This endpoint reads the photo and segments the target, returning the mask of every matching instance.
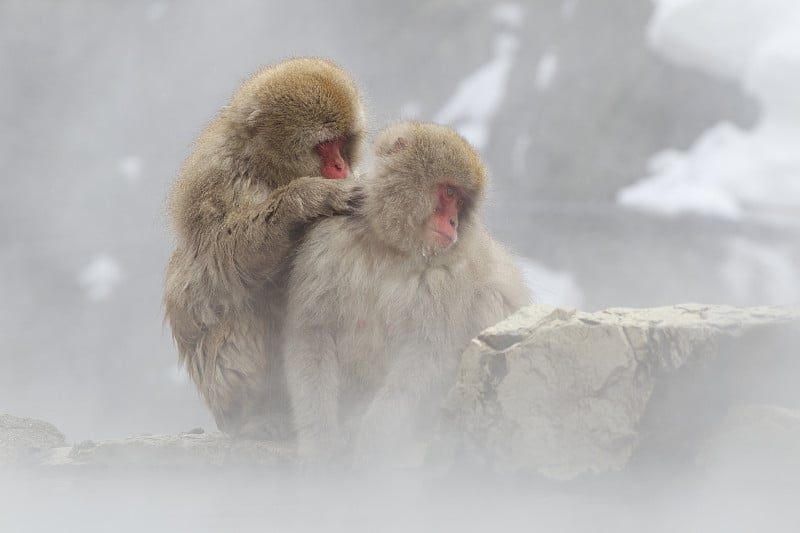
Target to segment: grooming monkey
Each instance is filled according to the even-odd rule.
[[[521,274],[506,251],[490,237],[476,215],[486,188],[485,170],[475,150],[451,129],[440,125],[404,122],[385,129],[375,141],[375,167],[362,178],[365,196],[362,209],[354,216],[325,218],[310,229],[299,249],[289,282],[286,334],[286,371],[300,458],[312,462],[326,461],[343,446],[355,451],[355,462],[395,461],[414,437],[414,431],[435,421],[444,387],[453,382],[459,356],[473,337],[531,301]]]
[[[194,143],[194,148],[176,178],[168,209],[175,236],[175,248],[167,268],[164,298],[166,315],[179,351],[179,359],[209,406],[220,429],[231,434],[267,438],[285,438],[291,428],[282,359],[280,354],[285,307],[285,283],[290,254],[309,222],[321,217],[351,212],[359,196],[349,184],[341,181],[358,161],[366,121],[356,85],[344,70],[323,59],[297,58],[266,67],[247,80]]]

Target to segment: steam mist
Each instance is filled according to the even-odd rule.
[[[0,274],[4,304],[0,309],[0,413],[47,420],[63,431],[69,444],[214,427],[214,422],[178,363],[168,329],[162,325],[161,290],[170,244],[164,216],[164,197],[194,137],[244,78],[261,66],[297,54],[329,57],[352,73],[368,97],[373,131],[399,117],[438,121],[455,127],[479,149],[490,170],[492,192],[483,213],[495,237],[518,255],[537,302],[591,311],[613,307],[648,307],[693,302],[744,306],[800,303],[800,117],[800,12],[794,0],[668,1],[621,0],[612,6],[586,0],[526,2],[327,2],[321,11],[317,2],[203,1],[119,2],[0,1],[0,155],[5,171],[0,206]],[[534,476],[495,476],[481,464],[454,472],[441,468],[358,475],[298,473],[288,468],[141,467],[20,470],[0,469],[0,530],[169,531],[459,531],[528,530],[561,531],[790,530],[800,522],[796,506],[798,453],[780,443],[800,442],[795,420],[800,399],[793,381],[797,335],[774,337],[769,333],[742,341],[735,364],[709,367],[700,383],[676,374],[682,398],[666,398],[650,419],[687,430],[655,442],[626,471],[561,483]],[[721,404],[746,405],[707,445],[704,474],[687,469],[686,442],[719,413]],[[780,410],[761,411],[751,405],[778,405]],[[657,424],[642,435],[658,435]]]

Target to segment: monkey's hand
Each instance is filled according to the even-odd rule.
[[[294,180],[290,183],[273,191],[268,202],[264,219],[268,225],[278,220],[287,220],[297,224],[307,223],[319,217],[353,214],[361,205],[363,198],[363,192],[361,188],[343,180],[334,180],[315,177],[302,177]]]
[[[222,242],[231,242],[235,248],[231,253],[237,260],[236,268],[257,279],[278,272],[310,223],[321,217],[352,214],[357,210],[363,196],[361,189],[341,180],[326,179],[318,177],[301,177],[271,192],[266,202],[254,205],[236,218],[232,217],[226,226],[227,234],[222,236]],[[227,235],[234,235],[228,240]]]

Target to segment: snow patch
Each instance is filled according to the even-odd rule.
[[[144,162],[142,158],[137,156],[127,156],[120,159],[117,166],[119,172],[125,180],[132,184],[135,184],[141,181],[143,168],[144,168]]]
[[[581,308],[583,300],[583,294],[571,273],[552,270],[535,261],[525,258],[518,258],[518,263],[522,271],[524,279],[531,292],[534,301],[538,304],[544,304],[558,307]]]
[[[558,60],[556,55],[552,52],[546,52],[540,59],[537,68],[535,82],[536,89],[542,92],[550,88],[556,73],[558,65]]]
[[[800,4],[795,0],[656,0],[656,8],[648,26],[647,35],[649,44],[661,54],[676,63],[733,79],[739,79],[743,76],[760,44],[769,36],[786,31],[797,31]]]
[[[521,27],[524,17],[524,10],[518,3],[502,3],[495,5],[492,9],[492,15],[495,21],[514,29]]]
[[[452,96],[434,117],[435,122],[452,125],[472,144],[480,151],[488,145],[490,124],[505,96],[509,75],[511,71],[518,46],[518,39],[511,33],[502,33],[496,37],[494,45],[494,57],[491,62],[482,66],[460,82]]]
[[[81,270],[78,276],[78,283],[85,289],[87,299],[94,302],[98,302],[105,301],[110,299],[114,291],[123,278],[122,270],[117,261],[107,254],[98,254]]]

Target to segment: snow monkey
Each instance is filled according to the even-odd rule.
[[[179,351],[179,359],[203,396],[221,430],[234,435],[264,438],[285,438],[291,426],[282,359],[280,354],[285,306],[285,282],[291,253],[309,222],[320,217],[350,212],[359,197],[350,184],[341,181],[358,161],[366,121],[356,85],[344,70],[323,59],[297,58],[266,67],[247,80],[194,143],[194,147],[175,180],[168,209],[175,236],[175,248],[167,267],[164,298],[166,315]]]
[[[452,129],[434,124],[403,122],[383,130],[375,140],[373,168],[363,177],[364,202],[354,216],[326,218],[310,229],[299,248],[289,281],[285,358],[288,385],[301,462],[323,462],[338,454],[337,449],[354,450],[356,464],[402,461],[415,434],[435,420],[441,394],[454,377],[460,355],[473,337],[531,301],[521,274],[507,252],[491,238],[477,216],[486,185],[485,169],[476,151]]]

